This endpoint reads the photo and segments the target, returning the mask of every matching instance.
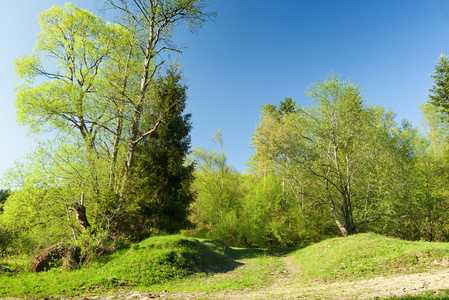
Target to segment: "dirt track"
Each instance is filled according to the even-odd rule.
[[[282,257],[285,264],[285,272],[281,273],[272,285],[258,289],[246,289],[242,291],[228,290],[212,293],[200,292],[184,293],[180,292],[170,293],[157,293],[126,291],[119,292],[118,294],[75,298],[78,300],[134,299],[173,299],[177,300],[182,299],[368,299],[408,296],[423,294],[429,292],[439,293],[443,290],[449,290],[449,269],[441,269],[426,273],[393,276],[389,277],[379,277],[367,280],[361,280],[349,282],[318,283],[305,286],[299,281],[300,271],[296,269],[288,257]]]

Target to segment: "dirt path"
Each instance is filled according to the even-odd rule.
[[[257,290],[235,291],[223,291],[216,293],[178,293],[155,295],[151,296],[163,299],[369,299],[408,296],[419,295],[428,292],[437,292],[449,289],[449,272],[446,270],[439,270],[431,273],[423,273],[390,277],[378,277],[373,279],[350,282],[323,283],[306,286],[296,283],[294,279],[295,275],[278,280],[271,286]],[[143,298],[150,299],[149,295],[141,295]],[[126,299],[143,299],[130,297]]]
[[[295,265],[291,257],[285,256],[281,257],[284,266],[284,270],[280,271],[277,278],[272,285],[258,289],[246,289],[242,291],[228,290],[212,293],[200,292],[182,293],[184,292],[162,293],[136,292],[132,291],[123,291],[114,295],[107,295],[79,298],[76,300],[102,300],[125,299],[129,300],[140,299],[172,299],[176,300],[183,299],[369,299],[408,296],[423,294],[427,292],[433,292],[437,293],[442,290],[449,290],[449,269],[440,269],[425,273],[405,275],[400,275],[388,277],[379,277],[367,280],[361,280],[349,282],[317,283],[306,286],[300,281],[301,271]]]

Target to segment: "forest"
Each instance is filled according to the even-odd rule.
[[[188,236],[221,240],[230,246],[252,248],[275,248],[305,246],[330,238],[368,232],[413,241],[449,242],[449,151],[449,58],[441,54],[436,63],[427,103],[421,105],[423,124],[417,128],[406,120],[398,122],[390,109],[368,104],[362,97],[361,86],[333,73],[310,85],[306,93],[311,101],[309,106],[300,106],[290,97],[260,107],[260,118],[251,141],[256,153],[247,161],[248,173],[239,173],[227,162],[226,143],[218,129],[211,139],[219,151],[191,147],[192,115],[187,112],[188,90],[179,62],[170,60],[169,54],[181,51],[172,38],[174,25],[185,24],[194,32],[217,16],[217,12],[208,10],[207,0],[128,1],[106,0],[106,4],[118,14],[114,22],[107,22],[87,11],[68,3],[61,7],[54,6],[38,15],[40,30],[33,53],[19,56],[14,63],[16,72],[23,82],[16,90],[17,120],[38,143],[37,149],[2,175],[2,185],[9,188],[0,191],[0,256],[31,255],[59,242],[79,245],[97,254],[99,249],[118,249],[153,236],[181,233]]]

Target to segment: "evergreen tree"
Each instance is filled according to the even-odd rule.
[[[191,223],[187,220],[190,204],[193,200],[193,196],[190,190],[190,186],[193,180],[194,165],[186,163],[186,157],[190,148],[191,114],[183,114],[185,109],[187,96],[187,86],[182,83],[182,74],[175,65],[168,69],[165,77],[161,77],[156,81],[153,95],[158,107],[154,114],[148,115],[145,121],[150,123],[162,115],[164,120],[153,134],[144,140],[136,149],[134,165],[132,173],[132,187],[131,197],[135,199],[136,209],[134,224],[139,227],[134,229],[137,239],[160,233],[173,233],[191,226]]]
[[[289,97],[286,97],[285,100],[280,102],[278,110],[280,111],[280,115],[283,116],[284,114],[287,115],[294,112],[296,107],[296,102],[291,99],[293,98]]]
[[[429,91],[434,94],[429,94],[429,103],[439,108],[440,112],[443,113],[446,120],[449,116],[449,60],[448,56],[441,54],[435,66],[434,74],[430,76],[434,79],[434,83],[432,87]]]

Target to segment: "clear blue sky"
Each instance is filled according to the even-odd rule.
[[[397,121],[405,118],[418,125],[421,119],[418,105],[427,101],[428,88],[432,85],[431,77],[435,63],[441,53],[449,53],[449,0],[443,0],[281,0],[277,1],[259,0],[214,0],[212,8],[221,11],[215,23],[209,23],[196,34],[191,34],[181,28],[175,33],[174,40],[189,47],[179,57],[189,84],[189,97],[187,111],[193,114],[192,146],[214,149],[214,144],[210,140],[215,130],[222,130],[225,149],[228,155],[228,162],[242,172],[246,171],[246,162],[253,151],[250,147],[251,137],[258,121],[260,107],[268,103],[276,104],[286,97],[292,97],[297,103],[306,105],[310,101],[304,93],[310,84],[326,76],[332,71],[363,87],[363,96],[368,103],[391,108],[397,115]],[[20,54],[31,53],[38,31],[37,14],[55,5],[63,5],[65,1],[53,0],[22,0],[4,2],[0,11],[0,129],[0,174],[12,166],[15,160],[20,160],[35,147],[33,141],[27,137],[24,128],[18,127],[15,122],[14,89],[20,82],[13,70],[13,60]],[[96,8],[102,3],[89,0],[74,0],[73,4],[99,14]]]

